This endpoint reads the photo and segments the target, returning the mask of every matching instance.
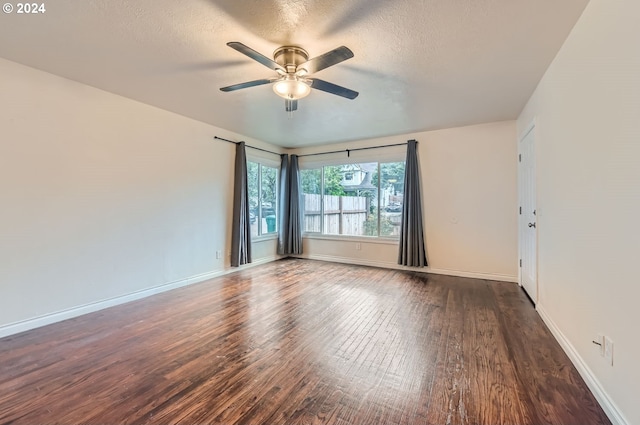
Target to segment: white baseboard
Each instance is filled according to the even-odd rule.
[[[71,308],[37,317],[5,325],[0,327],[0,338],[72,318],[136,300],[171,290],[205,281],[217,277],[277,260],[280,256],[271,256],[262,258],[250,263],[237,268],[229,268],[221,270],[213,271],[193,276],[124,295]]]
[[[613,401],[608,395],[596,377],[574,347],[546,312],[543,306],[539,304],[535,307],[540,316],[581,375],[608,417],[614,425],[630,425],[622,413]]]
[[[392,262],[384,262],[355,258],[316,254],[304,255],[305,254],[295,257],[323,261],[370,266],[377,267],[400,270],[404,270],[461,277],[518,283],[518,275],[508,275],[474,272],[429,268],[431,267],[418,268],[402,266]]]
[[[263,257],[248,264],[246,264],[236,268],[226,270],[224,274],[232,273],[237,271],[246,269],[254,267],[260,265],[272,262],[286,257],[278,255],[273,255],[271,256]]]

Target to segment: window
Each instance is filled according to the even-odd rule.
[[[386,237],[398,237],[399,233],[403,201],[405,162],[375,162],[325,166],[320,168],[301,170],[301,181],[304,200],[304,219],[303,228],[305,233],[317,233],[331,235]]]
[[[275,234],[277,230],[276,210],[277,206],[278,169],[257,162],[247,161],[248,186],[249,196],[251,237],[271,234]]]

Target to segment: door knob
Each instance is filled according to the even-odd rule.
[[[528,223],[528,227],[532,228],[531,227],[535,228],[536,227],[536,223]]]

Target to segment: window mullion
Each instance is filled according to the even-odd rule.
[[[320,193],[321,221],[321,234],[325,234],[325,225],[324,227],[325,219],[324,201],[325,193],[325,169],[324,165],[321,169]]]
[[[258,218],[258,234],[259,236],[263,234],[262,223],[262,186],[262,166],[259,162],[258,165],[258,197],[257,195],[258,201],[258,210],[257,208],[258,215],[257,220]]]
[[[381,173],[381,169],[380,162],[378,162],[377,165],[377,171],[378,175],[377,184],[377,204],[378,202],[377,209],[377,237],[380,237],[381,233],[381,192],[380,190],[382,177]]]

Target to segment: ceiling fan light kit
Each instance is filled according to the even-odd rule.
[[[304,98],[310,93],[312,88],[349,99],[354,99],[358,96],[358,92],[315,78],[305,77],[309,74],[315,73],[353,57],[353,52],[345,46],[339,47],[315,58],[311,59],[305,50],[297,46],[282,46],[274,51],[273,60],[239,42],[230,42],[226,44],[278,73],[278,77],[258,80],[227,86],[219,90],[226,92],[266,84],[274,83],[273,90],[279,96],[285,99],[285,111],[290,112],[297,110],[297,100]]]
[[[284,80],[279,80],[273,85],[273,89],[276,94],[284,99],[297,100],[306,97],[311,92],[311,88],[309,84],[302,81],[294,76],[286,76]]]

